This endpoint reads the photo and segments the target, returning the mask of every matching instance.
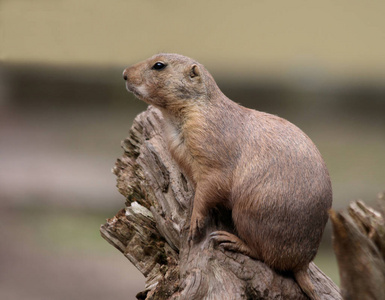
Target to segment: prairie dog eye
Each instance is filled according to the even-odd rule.
[[[166,66],[167,65],[162,62],[157,62],[153,65],[152,69],[157,70],[161,70],[165,68]]]

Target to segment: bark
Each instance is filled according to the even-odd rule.
[[[385,299],[385,206],[384,194],[380,194],[379,200],[380,208],[383,214],[367,206],[361,201],[357,201],[350,204],[348,210],[340,213],[331,212],[331,218],[333,226],[333,244],[339,267],[341,282],[341,292],[344,299],[355,300],[363,299],[374,300],[380,300]]]
[[[113,171],[117,177],[117,187],[126,199],[126,206],[105,224],[100,229],[103,237],[126,256],[146,278],[146,288],[136,296],[140,299],[307,299],[293,278],[292,274],[278,273],[259,261],[254,260],[244,255],[215,248],[208,236],[210,232],[220,229],[231,230],[229,223],[231,216],[228,211],[221,209],[213,210],[208,221],[206,234],[200,243],[190,247],[187,241],[189,220],[194,192],[192,185],[171,158],[162,135],[162,115],[157,109],[150,107],[147,111],[137,116],[130,131],[129,137],[121,143],[125,153],[117,161]],[[322,299],[342,299],[335,284],[312,263],[308,271],[316,290]]]

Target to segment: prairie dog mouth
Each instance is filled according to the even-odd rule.
[[[143,84],[142,84],[138,86],[133,86],[128,83],[130,82],[126,82],[126,87],[127,91],[131,92],[132,93],[136,96],[142,98],[146,98],[147,94],[147,89],[145,85]]]
[[[137,91],[142,97],[146,98],[148,94],[147,89],[147,87],[143,84],[137,87],[136,88]]]

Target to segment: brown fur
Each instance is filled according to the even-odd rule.
[[[196,189],[190,228],[190,239],[195,240],[203,232],[204,220],[211,208],[221,205],[231,209],[233,221],[239,238],[228,233],[218,232],[211,234],[212,238],[228,249],[237,250],[263,261],[275,269],[285,271],[293,271],[303,290],[312,298],[316,298],[306,271],[310,262],[316,254],[332,202],[331,182],[325,164],[318,150],[309,138],[299,129],[289,122],[276,116],[242,107],[229,99],[220,91],[212,77],[202,65],[192,59],[176,54],[160,54],[124,70],[127,88],[140,99],[159,108],[163,113],[166,123],[165,129],[171,154],[193,182]],[[161,70],[155,70],[151,67],[157,62],[162,62],[167,66]]]

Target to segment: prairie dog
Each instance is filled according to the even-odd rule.
[[[300,129],[286,120],[270,114],[246,108],[230,100],[221,92],[213,78],[203,65],[183,55],[165,53],[156,55],[124,70],[123,74],[127,89],[140,99],[160,109],[165,119],[165,134],[171,155],[193,183],[195,187],[195,193],[189,233],[189,239],[193,242],[200,237],[203,231],[206,217],[211,208],[221,205],[231,210],[233,222],[235,226],[237,235],[222,231],[213,232],[210,236],[216,243],[229,250],[238,251],[264,262],[275,270],[292,271],[302,290],[312,299],[319,299],[310,280],[307,272],[308,266],[315,256],[328,218],[328,211],[331,207],[332,193],[330,178],[325,164],[315,145]]]

